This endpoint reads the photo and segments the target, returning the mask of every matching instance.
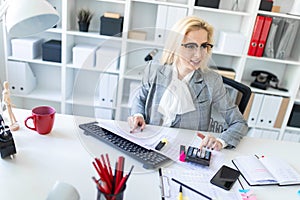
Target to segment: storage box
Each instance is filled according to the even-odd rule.
[[[95,54],[98,47],[94,45],[82,44],[76,44],[78,45],[74,46],[72,50],[73,54],[73,65],[75,65],[77,67],[94,67],[95,65]]]
[[[272,10],[273,5],[273,1],[267,0],[261,0],[261,1],[260,5],[259,10],[270,11]]]
[[[245,36],[240,33],[236,32],[230,32],[220,31],[219,36],[218,42],[215,49],[225,53],[238,54],[242,54],[244,49],[245,41]]]
[[[114,47],[110,47],[102,46],[96,52],[96,67],[104,71],[116,71],[119,67],[118,68],[119,64],[120,49]]]
[[[59,40],[50,40],[42,44],[42,60],[47,61],[57,62],[61,62],[61,41]]]
[[[219,6],[220,0],[195,0],[195,6],[200,6],[214,8],[219,8]]]
[[[12,49],[12,56],[22,59],[33,59],[41,55],[41,47],[43,40],[42,38],[32,37],[29,37],[25,38],[11,39]]]
[[[102,16],[100,18],[100,33],[101,35],[116,36],[120,37],[122,36],[123,24],[123,17],[117,18],[119,19],[113,18],[109,18]]]
[[[142,40],[146,40],[147,33],[143,31],[129,31],[128,33],[128,37],[129,39]]]

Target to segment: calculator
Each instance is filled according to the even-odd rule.
[[[211,151],[205,148],[200,149],[195,147],[189,146],[187,151],[186,154],[185,161],[190,162],[191,162],[206,166],[209,166],[211,157]]]

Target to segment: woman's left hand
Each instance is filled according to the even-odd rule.
[[[210,135],[206,135],[204,139],[202,141],[199,148],[201,148],[205,147],[209,149],[220,151],[223,147],[221,142],[217,140],[214,136]]]

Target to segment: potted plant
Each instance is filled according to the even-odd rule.
[[[79,31],[86,32],[88,32],[88,27],[89,29],[90,22],[93,16],[93,13],[88,9],[83,8],[79,10],[77,14],[78,21],[79,27]]]

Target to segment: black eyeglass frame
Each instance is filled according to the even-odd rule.
[[[203,49],[207,49],[208,47],[213,48],[213,45],[207,42],[203,42],[205,43],[200,44],[200,47]],[[199,48],[199,45],[196,43],[184,43],[186,44],[181,44],[181,46],[186,47],[184,48],[191,49],[187,46],[189,45],[193,45],[197,48],[192,48],[195,49]]]

